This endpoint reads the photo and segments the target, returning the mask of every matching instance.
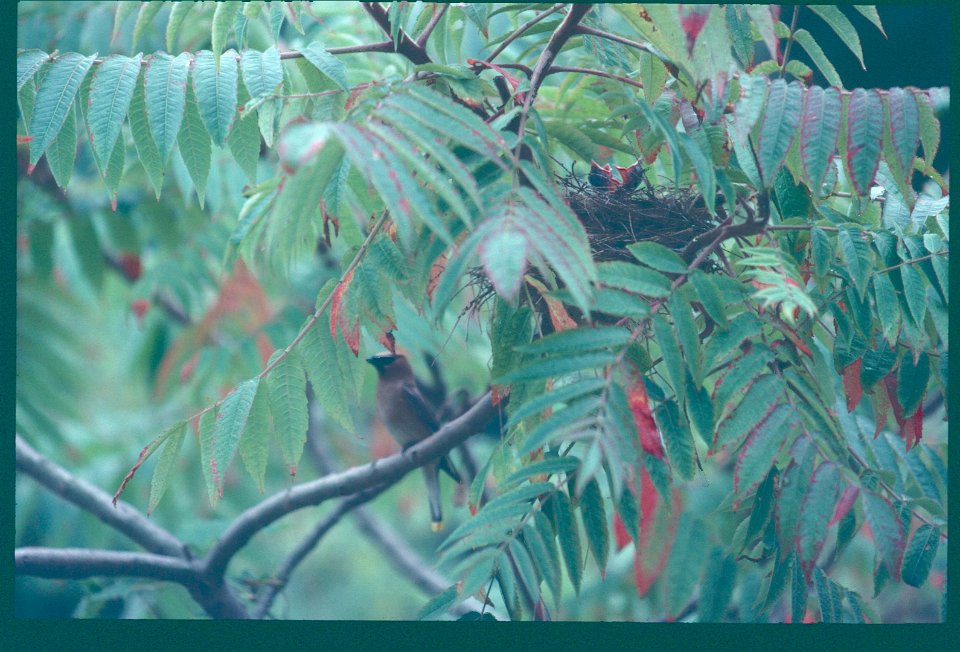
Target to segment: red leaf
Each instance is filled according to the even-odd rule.
[[[643,379],[641,378],[634,382],[628,391],[628,400],[643,450],[649,454],[659,459],[663,459],[665,454],[657,427],[652,415]]]
[[[133,282],[139,279],[141,275],[141,261],[138,255],[130,253],[123,253],[118,256],[118,261],[124,275],[129,281]]]
[[[875,431],[872,437],[875,439],[883,429],[887,422],[890,405],[889,397],[885,386],[880,385],[874,387],[871,393],[873,405],[875,425]]]
[[[859,358],[844,368],[842,373],[844,390],[847,398],[847,411],[852,412],[862,399],[863,392],[860,373],[861,374],[862,358]]]
[[[337,338],[337,328],[341,330],[344,340],[355,356],[359,356],[359,317],[355,318],[352,324],[348,324],[346,317],[343,313],[342,304],[343,298],[353,278],[353,269],[344,278],[340,284],[334,291],[331,303],[330,322],[330,333],[333,338]]]
[[[676,533],[676,527],[679,520],[679,493],[675,488],[672,494],[673,509],[669,510],[670,518],[667,535],[659,542],[660,546],[659,555],[655,567],[651,568],[644,562],[655,555],[657,551],[652,548],[653,527],[656,519],[659,502],[658,494],[646,469],[642,467],[641,478],[641,491],[640,504],[641,514],[640,531],[635,551],[634,562],[634,579],[640,598],[645,596],[664,568],[672,548]]]
[[[886,389],[890,404],[893,409],[894,415],[898,425],[902,427],[905,421],[902,408],[897,397],[897,380],[893,373],[889,373],[883,380],[885,389]]]
[[[437,286],[447,264],[447,253],[443,253],[435,259],[431,267],[429,277],[427,288],[427,294],[428,298],[431,302]]]
[[[906,450],[909,451],[911,447],[918,444],[922,436],[923,421],[922,400],[915,414],[908,418],[902,426],[901,431],[901,436],[904,440],[906,445]]]
[[[696,39],[703,27],[708,17],[709,11],[709,7],[700,7],[684,8],[682,5],[680,9],[681,14],[680,19],[681,26],[686,35],[688,52],[692,57]]]
[[[828,524],[828,528],[846,516],[852,507],[859,493],[859,488],[849,484],[845,489],[841,497],[836,506],[835,513]]]
[[[131,302],[131,308],[140,324],[142,325],[144,315],[150,305],[149,301],[145,299],[139,299]]]
[[[619,514],[615,513],[614,516],[614,530],[616,549],[621,550],[630,543],[631,539],[629,534]]]

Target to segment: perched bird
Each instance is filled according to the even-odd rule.
[[[378,382],[376,394],[379,415],[393,438],[405,449],[437,431],[438,423],[432,409],[419,390],[411,366],[404,355],[385,352],[367,358],[367,362],[377,368]],[[439,489],[439,470],[443,470],[457,482],[461,482],[460,476],[448,457],[443,456],[423,466],[431,515],[432,528],[435,532],[442,530],[442,516]]]

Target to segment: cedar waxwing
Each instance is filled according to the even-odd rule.
[[[377,369],[378,381],[376,396],[379,415],[393,438],[405,449],[437,431],[438,425],[434,412],[418,389],[410,364],[403,355],[386,352],[370,357],[366,360]],[[426,483],[433,531],[442,530],[442,516],[439,489],[439,469],[443,470],[457,482],[461,483],[461,478],[447,456],[443,456],[422,467]]]

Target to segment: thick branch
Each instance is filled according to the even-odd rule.
[[[197,580],[197,573],[191,562],[156,554],[73,548],[58,549],[43,547],[22,547],[15,550],[15,574],[58,579],[72,578],[77,579],[97,576],[106,577],[122,576],[151,578],[189,585]]]
[[[426,52],[425,48],[419,45],[411,39],[401,30],[399,39],[395,51],[404,56],[416,65],[419,65],[432,62],[430,58]],[[381,29],[389,38],[392,34],[391,25],[386,10],[378,3],[366,2],[361,3],[364,9],[375,21]]]
[[[175,536],[149,520],[127,503],[119,502],[115,509],[111,504],[111,497],[107,493],[87,482],[74,476],[39,453],[18,435],[15,439],[17,469],[27,474],[49,490],[96,516],[106,524],[116,529],[149,551],[174,557],[185,557],[186,553],[184,546]]]
[[[310,482],[276,494],[244,512],[231,524],[208,554],[203,563],[204,576],[221,578],[230,560],[257,532],[286,514],[306,506],[317,505],[330,498],[357,493],[381,484],[394,484],[411,470],[438,457],[480,430],[495,412],[489,392],[472,408],[461,417],[444,425],[438,432],[401,453]]]

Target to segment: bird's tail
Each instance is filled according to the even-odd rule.
[[[422,467],[427,489],[427,494],[431,517],[431,527],[434,532],[439,532],[443,526],[441,505],[439,487],[439,470],[440,464],[434,463]]]
[[[448,474],[458,484],[462,482],[460,474],[448,456],[444,456],[440,458],[439,468]]]

